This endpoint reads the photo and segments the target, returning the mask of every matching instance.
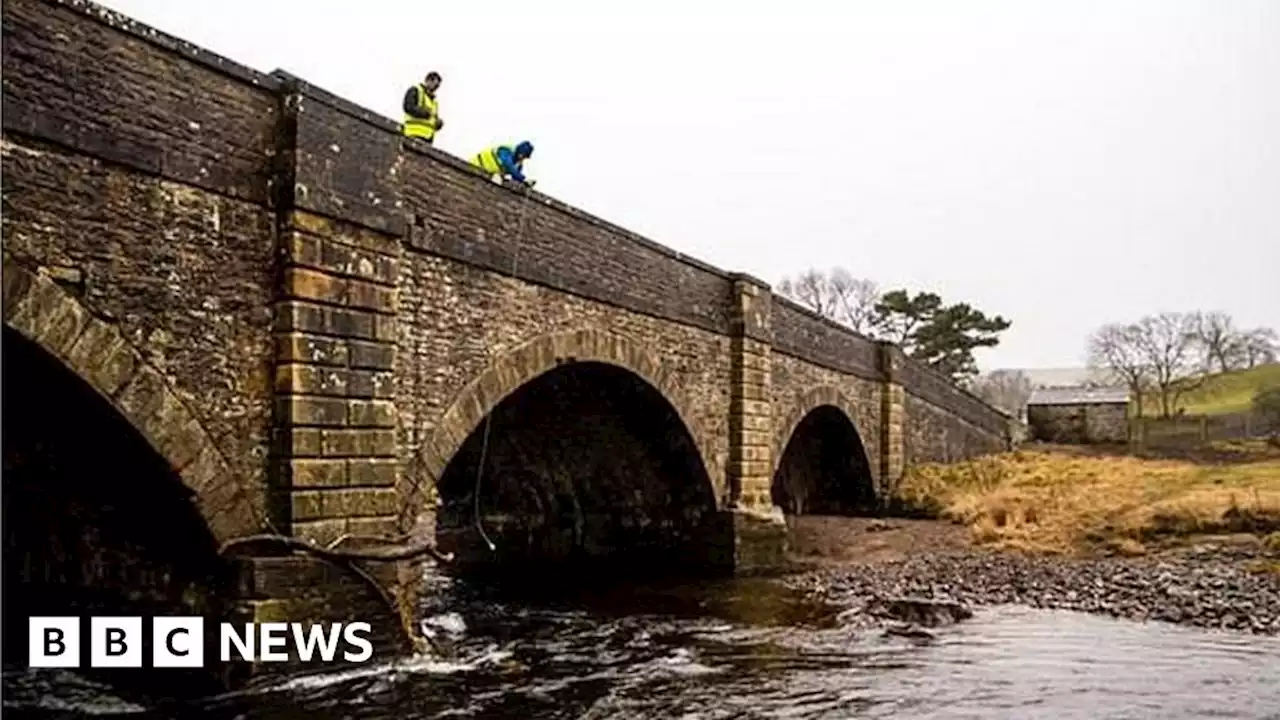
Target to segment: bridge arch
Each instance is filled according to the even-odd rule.
[[[94,316],[82,302],[42,271],[33,271],[6,252],[3,261],[3,304],[4,328],[14,331],[52,357],[106,401],[161,456],[191,494],[193,502],[214,539],[220,543],[239,536],[262,531],[262,498],[240,484],[208,433],[163,378],[116,326]]]
[[[456,537],[472,532],[472,515],[493,516],[489,522],[533,523],[514,531],[529,560],[600,559],[634,544],[643,545],[669,530],[670,537],[653,541],[660,545],[677,536],[691,542],[701,540],[721,507],[720,486],[711,477],[706,460],[707,441],[671,371],[641,343],[619,334],[592,328],[539,337],[503,355],[472,381],[454,399],[423,446],[420,481],[436,483],[438,538],[443,549],[457,551],[441,533]],[[425,494],[407,499],[406,513],[422,512]],[[572,523],[575,528],[554,530],[554,524]],[[622,478],[624,465],[635,478]],[[481,491],[476,476],[486,479]],[[467,540],[473,549],[478,535]],[[464,548],[459,555],[475,556]]]
[[[844,393],[832,386],[818,386],[807,391],[778,426],[774,442],[773,502],[789,514],[855,514],[872,510],[877,502],[877,470],[866,447],[867,436],[858,427],[854,405]]]

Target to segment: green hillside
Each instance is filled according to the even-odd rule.
[[[1188,415],[1217,415],[1249,411],[1254,393],[1265,387],[1280,386],[1280,362],[1248,369],[1217,374],[1210,377],[1204,385],[1180,398],[1179,405]],[[1159,413],[1159,396],[1149,396],[1144,399],[1144,415],[1155,415]]]

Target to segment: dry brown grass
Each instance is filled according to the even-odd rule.
[[[1231,464],[1208,465],[1176,460],[1157,460],[1118,456],[1098,456],[1050,449],[1016,451],[957,464],[922,466],[910,470],[899,490],[900,500],[969,526],[974,542],[1012,549],[1059,553],[1103,549],[1130,556],[1145,553],[1147,544],[1174,541],[1198,534],[1251,532],[1263,534],[1280,530],[1280,459],[1260,448],[1256,460]]]

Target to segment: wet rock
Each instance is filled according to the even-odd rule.
[[[883,636],[891,636],[902,637],[918,641],[923,641],[927,642],[936,639],[936,635],[929,631],[914,624],[907,623],[891,625],[884,630]]]
[[[954,623],[973,617],[973,611],[960,603],[917,597],[897,597],[895,598],[873,598],[868,604],[866,612],[874,616],[891,618],[926,627],[935,627]]]
[[[1251,571],[1260,560],[1280,561],[1280,550],[1259,545],[1250,547],[1204,548],[1137,557],[1111,557],[1091,559],[1036,556],[975,550],[917,554],[897,561],[835,567],[809,573],[822,581],[797,580],[797,586],[820,587],[822,599],[846,606],[880,607],[886,614],[879,616],[915,622],[915,617],[894,615],[885,598],[917,599],[974,606],[1001,604],[1019,604],[1050,609],[1074,610],[1134,619],[1146,619],[1270,635],[1280,634],[1280,574]]]

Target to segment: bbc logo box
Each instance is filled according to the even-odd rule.
[[[101,668],[143,668],[144,629],[142,617],[90,617],[87,640],[88,662],[84,664],[80,617],[31,617],[29,621],[29,666],[35,668],[75,668],[85,664]],[[200,667],[204,665],[204,619],[198,616],[185,617],[155,617],[151,623],[151,666],[165,668]]]

